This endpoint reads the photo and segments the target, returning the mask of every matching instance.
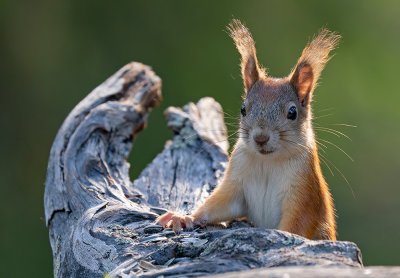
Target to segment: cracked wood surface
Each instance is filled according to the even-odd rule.
[[[291,278],[299,278],[318,277],[341,278],[363,278],[372,277],[377,278],[400,277],[400,266],[387,267],[379,266],[374,266],[372,267],[366,267],[361,269],[357,268],[342,268],[334,267],[330,268],[322,267],[291,267],[269,268],[263,268],[255,270],[228,273],[226,274],[216,275],[215,278]]]
[[[295,265],[343,266],[358,267],[362,265],[360,251],[353,242],[312,241],[281,231],[254,228],[243,222],[234,222],[229,229],[210,227],[176,235],[171,231],[153,224],[155,218],[167,209],[187,214],[199,206],[221,179],[227,162],[227,134],[221,107],[213,98],[203,98],[195,104],[191,102],[182,108],[170,107],[164,112],[174,137],[166,143],[164,149],[146,168],[135,181],[131,182],[128,174],[129,166],[126,160],[134,139],[146,124],[149,112],[161,101],[161,81],[148,66],[138,63],[130,63],[124,67],[95,89],[72,110],[60,129],[53,144],[49,159],[44,200],[46,222],[49,228],[50,239],[53,255],[55,277],[101,277],[106,273],[119,277],[156,277],[160,275],[175,277],[197,276],[256,268]]]

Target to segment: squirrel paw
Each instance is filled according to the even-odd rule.
[[[193,217],[191,216],[183,216],[172,212],[168,212],[163,215],[157,218],[156,222],[160,225],[167,228],[172,228],[176,233],[180,233],[181,232],[183,228],[185,228],[189,230],[192,230],[195,224],[196,224]]]

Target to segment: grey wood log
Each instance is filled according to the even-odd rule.
[[[161,100],[161,81],[148,66],[138,63],[130,63],[121,69],[93,91],[74,108],[61,127],[52,146],[48,166],[44,199],[46,224],[48,225],[53,256],[55,277],[101,277],[105,274],[118,277],[180,277],[205,275],[263,267],[300,266],[304,265],[362,267],[361,253],[355,244],[350,242],[312,241],[282,231],[254,228],[244,222],[233,222],[229,228],[209,227],[176,235],[172,231],[153,224],[157,217],[168,209],[188,214],[200,205],[222,178],[227,162],[227,134],[221,107],[213,98],[204,98],[195,104],[190,103],[181,108],[170,107],[165,112],[169,126],[173,132],[172,140],[166,142],[164,150],[153,160],[135,181],[131,183],[128,172],[130,166],[126,160],[134,139],[145,126],[149,113]]]
[[[261,268],[256,270],[252,270],[240,272],[234,272],[213,276],[216,278],[266,278],[303,278],[314,277],[345,278],[365,278],[369,277],[378,278],[387,278],[400,277],[400,267],[396,266],[392,267],[388,266],[385,267],[381,266],[368,267],[360,269],[358,268],[343,268],[333,267],[329,268],[316,266],[318,267],[290,267],[268,268]]]

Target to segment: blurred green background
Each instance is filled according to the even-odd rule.
[[[71,109],[94,88],[126,63],[135,60],[151,65],[163,81],[163,103],[151,115],[148,127],[136,141],[131,157],[133,179],[160,150],[172,133],[166,128],[162,112],[169,105],[180,106],[205,96],[212,96],[221,103],[225,111],[238,116],[241,103],[242,83],[239,70],[239,56],[224,28],[233,17],[244,20],[254,35],[260,62],[269,69],[270,74],[278,77],[287,75],[307,42],[320,27],[325,26],[343,35],[343,40],[334,57],[325,70],[315,96],[314,108],[317,123],[346,133],[352,141],[326,133],[319,133],[320,138],[331,141],[351,155],[355,162],[351,162],[341,151],[330,145],[325,155],[349,180],[349,186],[334,168],[334,177],[324,165],[324,172],[333,193],[337,210],[339,239],[353,241],[362,249],[365,265],[400,265],[400,149],[399,69],[400,55],[400,1],[145,1],[4,1],[0,2],[1,95],[0,124],[0,181],[2,196],[0,204],[0,272],[12,273],[11,277],[52,277],[52,256],[44,221],[43,196],[48,154],[58,129]],[[341,123],[356,125],[357,129],[334,125]]]

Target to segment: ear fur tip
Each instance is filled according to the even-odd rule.
[[[243,80],[245,87],[245,92],[247,92],[256,81],[261,78],[265,76],[264,69],[260,68],[257,60],[254,40],[249,30],[240,20],[236,19],[232,19],[232,21],[227,25],[226,29],[228,33],[233,40],[238,50],[241,55],[241,69]]]
[[[254,45],[254,41],[250,32],[248,29],[241,21],[237,19],[233,19],[228,25],[226,28],[230,36],[235,42],[237,44],[246,43],[250,42]]]
[[[242,30],[246,30],[248,31],[246,27],[241,23],[241,21],[237,19],[233,19],[228,25],[227,27],[228,31],[233,32],[241,31]]]
[[[330,31],[330,30],[326,28],[322,28],[318,33],[313,39],[311,43],[316,42],[319,47],[327,48],[328,50],[332,50],[336,48],[338,45],[342,37],[340,34],[335,31]]]

